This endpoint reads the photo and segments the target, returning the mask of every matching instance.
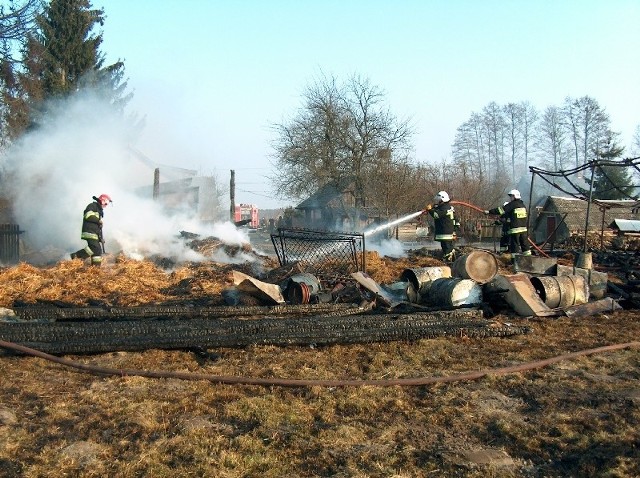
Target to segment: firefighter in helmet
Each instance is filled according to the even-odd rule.
[[[527,210],[521,198],[521,194],[518,190],[514,189],[508,192],[509,200],[504,206],[484,211],[485,214],[497,215],[501,218],[509,221],[507,235],[509,238],[509,253],[521,253],[524,255],[531,255],[527,229]]]
[[[434,240],[440,242],[444,261],[453,262],[455,254],[454,243],[459,224],[455,216],[454,208],[450,203],[450,199],[447,191],[439,191],[434,198],[434,204],[427,205],[422,213],[427,213],[433,217],[435,233]]]
[[[83,217],[81,239],[87,241],[87,246],[71,254],[71,259],[85,259],[90,258],[92,266],[100,266],[102,262],[103,247],[104,243],[103,234],[103,224],[104,208],[109,204],[113,202],[108,194],[102,194],[98,197],[93,196],[93,202],[89,203],[84,210]]]

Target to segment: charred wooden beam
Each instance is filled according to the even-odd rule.
[[[108,321],[64,322],[0,322],[0,339],[54,354],[78,354],[120,351],[138,351],[152,348],[167,349],[182,349],[228,347],[242,347],[255,344],[285,346],[290,345],[322,345],[414,340],[446,336],[495,337],[516,335],[530,332],[527,327],[510,326],[483,319],[481,311],[473,309],[407,314],[367,315],[357,315],[345,317],[309,317],[278,319],[268,318],[253,320],[230,318],[216,319]]]
[[[128,320],[146,318],[214,318],[268,316],[277,317],[288,317],[308,315],[342,315],[346,316],[363,312],[363,308],[354,304],[340,303],[336,304],[328,303],[326,304],[279,305],[267,306],[224,306],[196,307],[189,305],[148,305],[128,307],[57,307],[51,306],[17,307],[13,309],[17,316],[22,320],[35,321],[58,321],[65,320],[70,321],[93,320]]]

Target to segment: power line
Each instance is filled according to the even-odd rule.
[[[244,190],[242,189],[237,188],[238,191],[241,191],[247,193],[252,194],[263,197],[270,198],[270,199],[274,197],[272,195],[262,194],[257,192]]]
[[[236,167],[235,170],[270,170],[273,168],[261,167]]]

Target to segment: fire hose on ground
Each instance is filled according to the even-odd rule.
[[[460,201],[453,201],[452,199],[451,204],[455,204],[471,208],[472,209],[484,214],[484,210],[472,204]],[[529,238],[527,238],[529,242],[535,249],[540,254],[545,257],[550,257],[540,248],[528,237]]]
[[[105,376],[136,376],[150,378],[174,378],[183,380],[202,381],[224,384],[296,387],[310,387],[314,386],[333,387],[376,386],[423,386],[441,383],[476,380],[488,376],[497,376],[518,373],[548,366],[559,362],[584,356],[636,347],[640,347],[640,342],[636,341],[605,346],[574,352],[541,360],[505,367],[488,369],[447,376],[397,379],[341,380],[264,378],[233,376],[223,376],[208,374],[168,371],[155,371],[128,369],[116,369],[84,364],[47,354],[31,348],[0,340],[0,347],[47,360],[83,371],[90,374]]]

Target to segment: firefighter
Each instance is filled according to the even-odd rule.
[[[497,215],[501,218],[509,221],[507,233],[509,240],[509,253],[522,253],[522,255],[531,255],[527,229],[527,210],[521,198],[521,194],[518,190],[514,189],[508,192],[509,200],[504,206],[484,211],[485,214]]]
[[[447,191],[439,191],[434,198],[434,204],[427,205],[423,212],[432,216],[434,220],[435,235],[434,240],[440,242],[443,258],[447,262],[453,262],[455,255],[454,242],[459,225],[455,215],[454,207],[450,203],[450,199]]]
[[[500,253],[507,253],[509,250],[510,238],[509,234],[510,224],[509,218],[500,216],[494,225],[501,225],[501,235],[499,243]],[[503,203],[503,208],[509,204],[509,201]]]
[[[71,259],[90,259],[93,266],[100,266],[102,262],[102,257],[104,241],[102,229],[103,225],[104,208],[113,201],[108,194],[102,194],[98,197],[93,196],[93,201],[84,209],[81,238],[87,242],[87,246],[71,254]]]

